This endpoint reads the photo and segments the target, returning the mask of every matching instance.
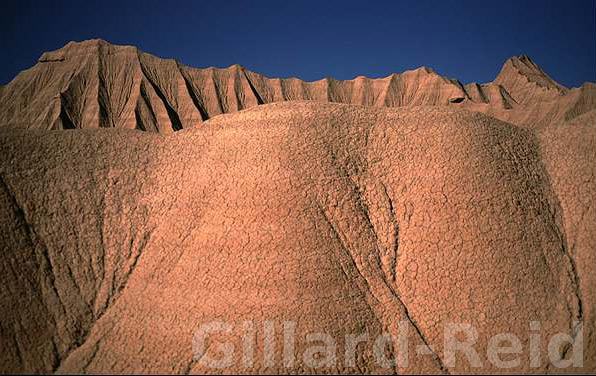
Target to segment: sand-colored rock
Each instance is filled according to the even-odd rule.
[[[515,98],[518,103],[523,104],[533,103],[547,99],[553,99],[560,95],[567,93],[568,89],[553,80],[537,65],[528,56],[523,56],[513,57],[507,60],[495,80],[494,83],[507,88],[510,94]]]
[[[553,81],[527,57],[508,59],[494,83],[464,85],[424,67],[379,79],[321,80],[316,82],[268,78],[240,67],[196,69],[131,48],[93,39],[43,54],[38,63],[0,89],[0,342],[0,371],[7,373],[305,373],[504,373],[596,372],[595,289],[596,85],[567,89]],[[478,369],[459,351],[451,365],[444,340],[448,323],[467,323],[477,329]],[[576,344],[583,340],[583,366],[560,369],[548,359],[548,340],[558,333],[568,333]],[[516,367],[500,369],[488,349],[495,334],[515,334],[523,349]],[[336,362],[316,368],[304,356],[314,344],[306,335],[324,332],[336,341]],[[373,340],[383,333],[399,337],[405,327],[407,346],[398,341],[384,349],[388,357],[409,352],[407,365],[383,366],[375,356]],[[203,357],[195,357],[192,338],[202,323],[223,322],[234,325],[230,333],[217,332],[209,337]],[[217,357],[224,342],[235,344],[233,363],[220,370],[207,367],[201,359]],[[283,322],[295,323],[294,362],[285,363]],[[243,365],[244,323],[251,322],[254,343],[253,366]],[[348,346],[344,335],[368,333],[370,341],[356,347],[354,365],[344,355]],[[538,334],[539,363],[530,362],[529,349]],[[268,324],[275,328],[275,345],[272,352],[266,334]],[[570,345],[556,349],[567,360],[575,354]]]
[[[594,182],[583,170],[559,168],[560,149],[581,142],[572,136],[563,141],[545,131],[541,139],[526,130],[478,113],[442,108],[386,109],[307,102],[264,105],[209,120],[204,126],[167,136],[126,130],[90,130],[67,132],[8,130],[1,133],[2,239],[2,368],[4,372],[210,372],[192,359],[191,341],[198,324],[218,320],[233,323],[251,320],[260,331],[265,321],[296,321],[299,334],[323,332],[341,339],[345,332],[394,333],[399,320],[409,322],[410,363],[397,372],[477,372],[459,353],[455,368],[446,368],[442,354],[443,323],[468,322],[479,328],[478,348],[483,350],[492,334],[514,332],[526,346],[529,340],[529,321],[540,321],[543,339],[557,332],[573,333],[573,322],[591,314],[588,324],[593,334],[593,262]],[[257,337],[254,369],[233,365],[227,372],[314,372],[298,358],[292,367],[264,367],[262,337]],[[343,343],[338,341],[338,366],[317,370],[336,372],[379,372],[369,348],[359,349],[356,368],[344,367]],[[593,141],[566,162],[586,170],[595,161]],[[548,370],[544,342],[541,368],[531,368],[523,356],[516,372]],[[415,347],[431,344],[436,355],[415,355]],[[301,354],[311,345],[297,335],[295,354]],[[479,350],[484,372],[499,372]],[[587,341],[586,359],[594,355],[592,333]]]
[[[137,47],[113,45],[103,40],[89,40],[82,42],[72,42],[60,49],[42,54],[36,65],[22,72],[0,92],[0,127],[56,129],[108,127],[131,128],[167,133],[197,125],[214,116],[224,113],[230,113],[262,104],[298,100],[309,100],[381,107],[419,106],[424,105],[461,107],[488,113],[502,120],[534,127],[541,127],[554,121],[565,122],[596,107],[596,86],[587,84],[580,89],[567,89],[555,82],[526,56],[514,57],[508,60],[493,83],[464,85],[459,81],[443,77],[426,67],[374,79],[361,76],[344,81],[327,78],[314,82],[307,82],[294,78],[269,78],[236,65],[225,68],[191,68],[171,59],[161,59],[141,51]]]

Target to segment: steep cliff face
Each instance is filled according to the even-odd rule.
[[[580,89],[568,90],[555,82],[527,57],[515,57],[508,60],[493,83],[464,85],[456,80],[448,79],[425,67],[376,79],[361,76],[345,81],[328,78],[309,83],[295,78],[269,78],[236,65],[225,68],[191,68],[171,59],[160,59],[131,46],[116,46],[102,40],[90,40],[82,42],[71,42],[60,49],[42,54],[36,65],[22,72],[0,92],[0,127],[56,129],[108,127],[131,128],[163,133],[167,133],[195,126],[216,115],[233,112],[267,103],[298,100],[308,100],[380,107],[423,106],[457,106],[485,112],[504,120],[530,125],[559,120],[565,121],[580,115],[596,105],[594,85],[586,85]],[[548,102],[548,109],[557,108],[556,113],[544,116],[533,110]]]
[[[499,74],[493,82],[506,87],[511,95],[521,104],[530,104],[547,99],[552,99],[567,93],[568,89],[553,80],[537,65],[528,56],[523,56],[512,57],[506,61]]]

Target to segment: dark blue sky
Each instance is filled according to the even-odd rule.
[[[254,71],[273,77],[296,76],[309,81],[331,76],[340,79],[349,79],[361,74],[378,77],[424,65],[434,68],[437,72],[467,82],[492,81],[508,56],[527,54],[556,80],[567,86],[578,86],[587,81],[596,81],[596,0],[536,1],[524,0],[472,1],[319,1],[284,0],[266,1],[195,1],[175,4],[168,1],[75,1],[71,2],[4,0],[1,5],[0,83],[5,84],[20,71],[33,65],[43,51],[59,48],[69,41],[99,37],[118,44],[130,44],[161,57],[173,57],[185,64],[198,67],[240,64]]]

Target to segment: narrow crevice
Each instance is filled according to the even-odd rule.
[[[241,84],[238,69],[235,69],[232,79],[233,81],[233,89],[234,95],[236,102],[236,107],[237,111],[239,111],[245,108],[242,98],[240,96],[241,91],[240,88]]]
[[[339,230],[329,217],[325,210],[319,202],[316,202],[316,206],[325,223],[331,230],[333,235],[340,245],[346,257],[349,261],[349,267],[357,272],[357,280],[361,280],[366,292],[356,281],[356,285],[362,294],[366,297],[367,295],[373,298],[380,305],[381,303],[372,291],[366,278],[362,273],[355,261],[353,256],[349,250],[347,242],[341,234]],[[354,278],[348,274],[344,265],[341,261],[341,255],[336,254],[340,265],[340,267],[347,280],[353,280]],[[370,305],[366,299],[365,300],[370,310],[375,314],[375,317],[379,323],[383,327],[382,322],[382,318],[379,317],[374,308]]]
[[[434,363],[440,371],[445,374],[449,373],[438,354],[433,350],[417,323],[410,314],[398,291],[383,277],[385,284],[390,291],[392,296],[397,303],[406,319],[411,325],[415,329],[416,333],[432,355]],[[317,203],[318,208],[326,222],[334,232],[335,237],[339,240],[342,247],[352,262],[352,266],[358,273],[361,279],[363,279],[366,287],[371,296],[377,299],[369,287],[367,279],[362,273],[355,262],[353,257],[349,251],[346,241],[340,235],[339,229],[335,227],[320,204]],[[377,265],[379,269],[383,270],[381,265]],[[369,225],[372,226],[368,217],[367,218]],[[373,230],[373,235],[376,236]]]
[[[17,338],[17,331],[15,327],[14,332],[14,333],[12,337],[13,342],[13,346],[18,363],[22,365],[24,367],[25,363],[20,346],[20,344]]]
[[[110,96],[107,87],[104,71],[104,67],[102,55],[102,48],[100,44],[99,48],[99,52],[97,58],[98,63],[97,68],[98,86],[97,90],[98,116],[98,126],[101,128],[115,127],[111,114],[110,107]]]
[[[474,83],[474,84],[478,91],[482,103],[489,103],[489,99],[488,99],[483,87],[483,86],[477,83]]]
[[[147,130],[139,113],[139,109],[137,108],[136,107],[134,112],[135,116],[135,120],[136,128],[142,131],[146,131]]]
[[[205,109],[203,103],[199,99],[195,92],[192,84],[184,71],[180,66],[178,62],[176,62],[180,75],[182,76],[188,93],[196,109],[199,111],[202,121],[205,121],[209,119],[209,117]]]
[[[211,78],[210,76],[213,86],[214,94],[221,114],[227,113],[228,112],[227,108],[224,108],[224,103],[223,103],[222,99],[222,95],[220,86],[216,77],[215,71],[212,67],[210,71],[211,75]],[[226,105],[225,107],[227,107],[227,98],[226,101]]]
[[[172,107],[163,93],[157,84],[152,80],[145,67],[139,54],[138,58],[141,69],[143,75],[147,80],[153,88],[159,98],[162,102],[165,108],[171,123],[174,131],[178,131],[184,128],[183,127],[181,121],[176,111]]]
[[[256,89],[249,77],[244,68],[241,68],[244,75],[248,83],[253,95],[254,95],[257,100],[257,104],[259,105],[263,105],[264,103],[263,99],[262,98]]]
[[[54,340],[52,338],[52,372],[55,372],[59,367],[61,362],[61,358],[56,344]]]
[[[66,110],[66,99],[63,93],[60,93],[60,108],[61,108],[59,117],[61,121],[63,130],[64,129],[76,129],[76,127],[74,123],[73,123]]]
[[[332,86],[331,79],[328,77],[325,78],[326,88],[326,102],[330,103],[334,102],[333,98],[332,97],[332,92],[333,88]]]
[[[381,182],[382,191],[386,201],[388,203],[389,215],[389,223],[393,228],[393,242],[394,242],[392,250],[386,250],[392,252],[391,256],[392,262],[390,266],[391,268],[390,273],[391,271],[392,282],[395,283],[396,281],[396,272],[398,264],[399,256],[399,233],[400,229],[398,224],[392,199],[388,193],[386,186]]]
[[[405,316],[414,328],[416,332],[421,339],[423,343],[427,348],[432,355],[434,361],[436,365],[443,373],[448,374],[448,369],[444,365],[441,359],[437,353],[433,350],[429,343],[429,342],[425,336],[417,323],[412,317],[409,312],[407,307],[400,298],[396,294],[396,297],[399,301],[403,308]]]
[[[408,321],[414,328],[416,332],[421,339],[423,343],[429,350],[432,353],[433,359],[437,367],[444,373],[449,373],[438,354],[434,352],[415,319],[410,314],[406,305],[402,300],[401,295],[397,289],[397,285],[388,281],[384,273],[383,274],[383,279],[387,287],[402,309],[405,316]],[[376,233],[370,219],[369,209],[362,200],[362,199],[359,193],[356,199],[358,199],[358,203],[364,215],[368,225],[374,237],[378,248],[379,241]],[[378,257],[376,259],[378,269],[383,270],[383,268]]]
[[[65,61],[65,59],[64,57],[54,58],[47,58],[43,57],[37,60],[39,61],[37,62],[41,63],[45,63],[60,62]]]
[[[148,131],[148,124],[145,124],[141,112],[141,107],[143,103],[148,111],[151,119],[155,128],[153,130],[157,133],[159,130],[156,116],[152,107],[151,102],[146,91],[145,85],[142,79],[139,86],[139,96],[135,108],[135,113],[136,127],[144,131]]]
[[[578,274],[574,257],[568,252],[565,252],[566,256],[569,261],[570,265],[570,271],[571,277],[574,283],[574,293],[576,297],[577,301],[577,321],[579,324],[575,324],[571,321],[572,337],[574,343],[578,334],[579,330],[583,324],[583,315],[584,317],[582,295],[580,285],[581,282]],[[572,344],[568,343],[563,350],[562,355],[562,359],[566,359],[568,352],[573,348]]]
[[[95,358],[99,349],[99,343],[95,343],[92,351],[89,357],[81,367],[82,371],[83,374],[87,374],[87,369],[92,362]]]

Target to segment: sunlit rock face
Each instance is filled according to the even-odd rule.
[[[144,52],[135,47],[114,45],[102,40],[89,40],[82,42],[71,42],[61,49],[43,53],[35,66],[22,72],[0,91],[0,127],[55,129],[110,127],[133,128],[154,132],[167,133],[195,126],[219,114],[230,113],[263,104],[286,101],[307,100],[379,107],[444,106],[461,107],[484,112],[503,120],[517,124],[541,127],[552,122],[567,122],[596,108],[595,86],[588,84],[578,89],[567,89],[553,80],[526,56],[513,57],[506,61],[500,73],[492,83],[462,85],[458,80],[443,77],[426,67],[374,79],[361,76],[344,81],[327,78],[314,82],[305,82],[296,78],[269,78],[236,65],[225,68],[194,68],[186,66],[173,59],[161,59]]]
[[[87,40],[42,55],[38,63],[0,90],[0,281],[0,368],[3,372],[118,373],[428,373],[595,372],[596,351],[594,332],[595,253],[596,142],[594,84],[568,90],[550,79],[527,57],[510,58],[494,83],[464,85],[422,68],[381,79],[325,80],[307,84],[296,79],[270,79],[239,67],[196,69],[148,55],[132,47]]]

